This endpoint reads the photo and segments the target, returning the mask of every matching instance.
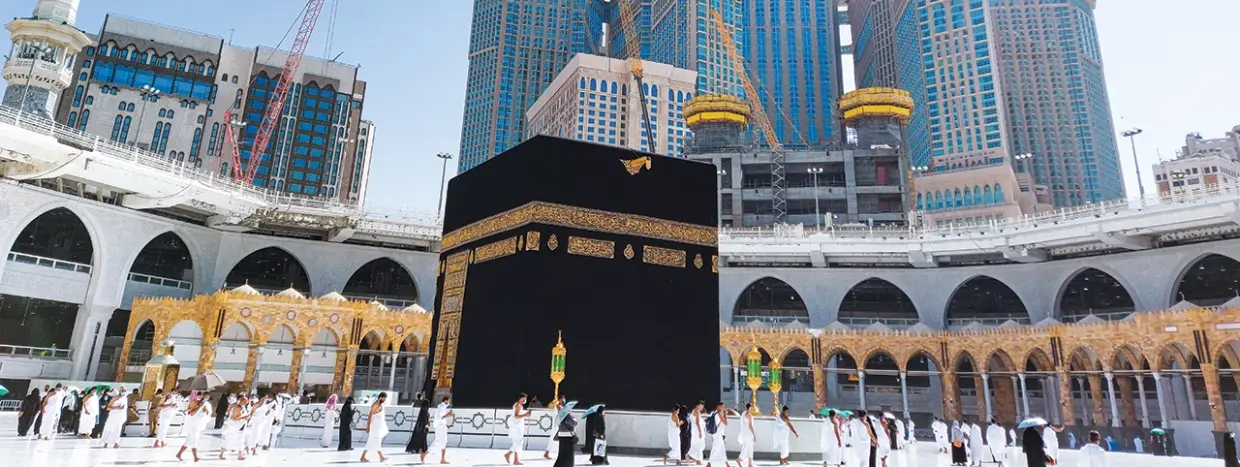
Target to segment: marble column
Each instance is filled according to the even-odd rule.
[[[1021,395],[1021,400],[1025,418],[1031,416],[1029,405],[1029,394],[1026,379],[1026,374],[1022,372],[1017,374]],[[1044,400],[1050,400],[1047,394],[1049,387],[1044,382],[1043,387],[1043,396]]]
[[[1149,417],[1144,386],[1144,376],[1138,373],[1136,378],[1138,393],[1139,404],[1140,404],[1142,426],[1146,428],[1151,428],[1151,422]]]
[[[901,371],[900,374],[901,392],[902,400],[903,416],[906,420],[911,418],[910,415],[908,395],[907,384],[907,371]]]
[[[1014,389],[1013,394],[1013,402],[1015,409],[1017,422],[1028,416],[1028,408],[1026,407],[1022,407],[1021,400],[1022,396],[1025,391],[1024,385],[1019,383],[1020,381],[1017,376],[1011,376],[1011,384]],[[1022,413],[1022,409],[1023,408],[1023,415]]]
[[[1111,413],[1111,422],[1113,427],[1120,427],[1121,425],[1120,417],[1119,413],[1114,381],[1114,376],[1112,372],[1108,371],[1104,373],[1107,382],[1109,401]]]
[[[865,371],[859,371],[857,372],[859,383],[859,405],[862,410],[866,409],[865,382]]]
[[[1187,401],[1189,414],[1192,420],[1198,420],[1198,416],[1195,403],[1194,391],[1192,390],[1191,377],[1185,373],[1179,376],[1183,385],[1185,397]]]
[[[1091,395],[1087,388],[1086,382],[1086,378],[1082,377],[1077,377],[1076,380],[1082,397],[1081,398],[1081,419],[1084,425],[1091,425],[1093,424],[1090,406],[1090,397]]]
[[[1160,426],[1165,427],[1169,419],[1169,415],[1166,406],[1161,376],[1159,371],[1153,371],[1152,374],[1155,384],[1157,404],[1159,409],[1160,421]]]
[[[733,365],[732,372],[733,379],[732,390],[734,398],[734,407],[739,407],[741,400],[741,391],[742,393],[740,382],[740,369]]]
[[[980,388],[980,396],[984,397],[984,405],[985,413],[979,416],[979,422],[985,425],[987,420],[993,417],[993,411],[992,400],[989,382],[989,374],[984,372],[980,374],[981,383]]]
[[[393,351],[391,355],[391,372],[389,376],[388,389],[390,391],[395,391],[395,382],[396,376],[397,364],[399,353],[398,351]]]

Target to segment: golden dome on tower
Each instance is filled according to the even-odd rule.
[[[845,94],[840,99],[839,106],[844,123],[848,124],[864,118],[887,118],[895,120],[903,125],[907,125],[915,104],[908,91],[892,88],[871,87],[859,89]]]
[[[700,95],[690,100],[685,104],[683,112],[686,123],[691,129],[702,124],[733,124],[741,126],[748,126],[751,110],[750,105],[736,97],[724,95]]]

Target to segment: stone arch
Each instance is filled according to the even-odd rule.
[[[793,352],[800,352],[808,356],[809,352],[798,345],[794,344],[781,350],[779,354],[778,359],[782,364]]]
[[[1028,352],[1024,359],[1025,365],[1024,367],[1025,371],[1050,372],[1055,370],[1055,366],[1053,361],[1044,349],[1036,347]]]
[[[769,324],[781,325],[796,321],[809,325],[809,314],[808,307],[801,294],[785,281],[768,276],[753,282],[743,289],[733,307],[732,324],[743,324],[751,322],[765,322]]]
[[[383,331],[378,328],[372,328],[362,333],[362,334],[358,342],[359,350],[385,350]]]
[[[873,318],[866,321],[881,322],[890,325],[911,325],[919,320],[918,311],[912,299],[898,286],[887,280],[875,277],[871,277],[854,284],[843,297],[838,308],[837,319],[846,324],[870,324],[865,322],[851,322],[857,319]],[[907,319],[913,322],[906,323]]]
[[[248,345],[255,337],[255,330],[251,324],[242,320],[238,320],[227,323],[220,335],[220,341],[237,342],[244,342]]]
[[[231,267],[225,279],[224,288],[233,288],[247,283],[255,288],[277,291],[285,289],[291,286],[307,296],[311,293],[311,283],[305,263],[288,250],[277,246],[270,246],[251,252]]]
[[[842,346],[834,346],[823,350],[823,358],[822,365],[826,368],[830,368],[831,360],[835,359],[837,363],[835,368],[841,370],[858,370],[858,366],[856,358],[850,350]]]
[[[1240,261],[1230,256],[1218,253],[1209,253],[1197,257],[1181,270],[1172,288],[1172,295],[1169,301],[1172,305],[1181,301],[1188,301],[1199,306],[1213,306],[1220,305],[1233,298],[1240,296]]]
[[[1191,369],[1193,361],[1197,360],[1196,354],[1192,351],[1190,347],[1177,341],[1165,343],[1158,351],[1156,360],[1158,369],[1163,370],[1171,370],[1174,365],[1178,364],[1181,370]],[[1152,361],[1152,367],[1154,362]]]
[[[1111,369],[1116,370],[1130,369],[1135,370],[1142,370],[1145,365],[1146,359],[1142,351],[1138,346],[1130,344],[1122,344],[1117,346],[1111,358]],[[1124,368],[1126,364],[1128,368]]]
[[[979,365],[971,353],[967,350],[961,350],[955,354],[952,360],[952,371],[958,373],[975,373],[980,371]],[[971,370],[967,371],[962,371],[964,363],[970,366]]]
[[[1075,371],[1097,372],[1103,370],[1103,361],[1093,349],[1087,346],[1082,345],[1075,348],[1068,355],[1068,359],[1069,367]]]
[[[1129,313],[1136,310],[1136,303],[1130,288],[1116,275],[1102,270],[1101,266],[1081,268],[1068,277],[1070,278],[1063,282],[1056,297],[1054,317],[1059,319],[1097,314],[1104,318],[1114,313]]]
[[[282,324],[275,327],[269,335],[264,337],[264,344],[280,344],[295,345],[298,339],[298,334],[296,329],[286,324]]]
[[[85,216],[67,205],[54,205],[23,220],[22,228],[9,245],[11,252],[75,263],[91,265],[97,265],[102,247],[99,243],[99,238]]]
[[[1000,349],[996,349],[988,356],[983,367],[983,371],[990,373],[998,372],[1013,373],[1023,371],[1023,368],[1017,367],[1014,361],[1007,351]]]
[[[1225,361],[1229,364],[1230,368],[1240,370],[1240,339],[1231,339],[1217,345],[1213,351],[1216,361]]]
[[[395,351],[396,350],[403,352],[420,352],[423,344],[423,338],[416,332],[412,332],[405,336],[397,343]]]
[[[382,257],[370,261],[357,268],[350,277],[341,293],[347,296],[361,298],[368,300],[375,299],[386,303],[394,300],[402,302],[389,305],[401,308],[418,302],[420,297],[416,282],[411,272],[402,264],[388,257]]]
[[[321,327],[315,334],[310,342],[311,346],[319,345],[320,346],[325,346],[330,345],[335,348],[339,348],[342,338],[339,332],[335,329],[331,327]]]
[[[997,325],[1009,318],[1028,323],[1030,316],[1024,302],[1012,288],[1002,281],[986,275],[977,275],[961,283],[952,293],[944,310],[944,316],[950,328],[953,324],[962,325],[968,322],[983,322]]]
[[[786,350],[780,359],[782,369],[781,380],[783,390],[787,392],[813,392],[813,362],[808,352],[798,347],[793,347]]]
[[[785,367],[792,366],[807,368],[811,368],[812,362],[808,352],[798,346],[794,346],[785,350],[779,359],[781,365]]]
[[[169,230],[152,237],[140,250],[135,252],[128,262],[130,272],[144,275],[149,277],[187,282],[192,285],[195,279],[195,265],[197,264],[195,250],[191,248],[185,237],[173,231]]]
[[[196,321],[187,319],[175,323],[169,330],[169,338],[173,339],[179,346],[182,342],[177,339],[196,339],[200,340],[204,337],[203,330]]]
[[[922,371],[920,370],[913,370],[914,367],[921,367],[920,363],[915,363],[916,359],[924,359],[927,364],[927,371],[940,372],[945,370],[938,358],[934,356],[933,352],[925,349],[916,349],[906,359],[902,368],[906,371]],[[932,364],[934,370],[928,370]]]

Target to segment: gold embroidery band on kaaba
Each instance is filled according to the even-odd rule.
[[[519,207],[467,225],[444,235],[441,242],[441,249],[448,251],[486,237],[530,224],[543,224],[594,232],[641,237],[709,247],[717,246],[718,235],[715,227],[702,226],[645,216],[618,213],[543,202],[531,202]]]
[[[473,253],[472,249],[451,255],[447,258],[445,269],[446,273],[441,292],[442,301],[436,336],[436,355],[432,367],[432,378],[437,382],[436,387],[451,387],[453,378],[459,333],[460,317],[462,310],[469,263]],[[515,238],[504,240],[512,243],[515,250]]]
[[[615,252],[615,243],[612,241],[596,239],[584,237],[570,236],[568,244],[568,253],[578,255],[595,257],[600,258],[613,259]]]
[[[682,250],[664,248],[647,245],[643,247],[643,257],[642,259],[644,263],[666,266],[682,268],[686,267],[686,252]]]
[[[475,250],[475,265],[483,262],[515,254],[518,247],[518,237],[511,237],[479,247]]]

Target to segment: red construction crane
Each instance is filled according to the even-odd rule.
[[[273,133],[280,121],[288,92],[292,85],[294,76],[298,68],[325,1],[326,0],[307,0],[296,36],[277,83],[276,89],[272,93],[251,150],[247,165],[243,171],[239,148],[240,142],[239,135],[234,135],[233,122],[234,116],[232,110],[227,111],[224,115],[226,136],[232,144],[233,177],[246,183],[252,183],[262,162],[262,156]]]

